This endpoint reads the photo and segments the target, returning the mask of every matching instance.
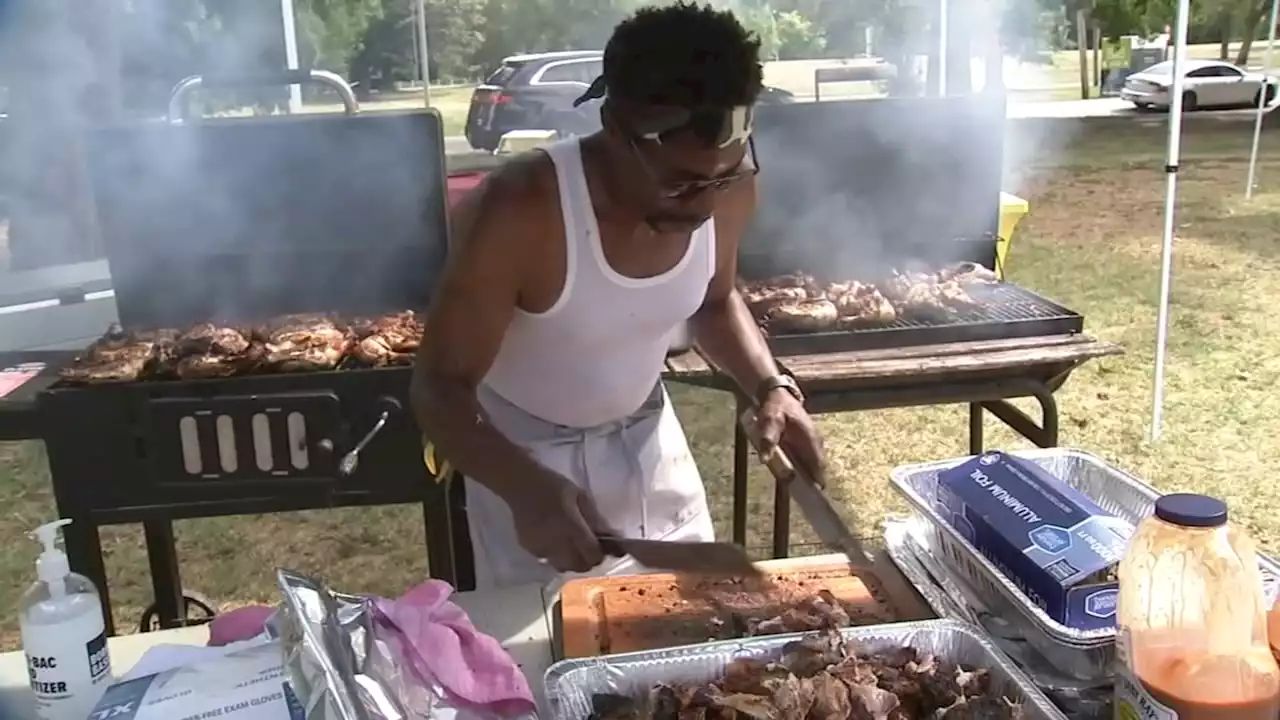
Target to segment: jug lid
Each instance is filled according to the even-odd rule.
[[[1226,504],[1219,499],[1203,495],[1186,493],[1176,493],[1162,496],[1155,501],[1155,515],[1162,520],[1178,526],[1197,528],[1210,528],[1225,525],[1228,519],[1228,510]]]

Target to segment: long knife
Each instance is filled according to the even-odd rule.
[[[861,543],[852,533],[831,504],[830,500],[803,468],[792,462],[781,447],[775,447],[771,453],[763,454],[754,411],[747,410],[740,420],[747,435],[759,456],[779,483],[784,483],[791,497],[795,501],[821,541],[830,549],[845,554],[851,566],[857,569],[869,571],[873,569],[873,562]]]
[[[632,556],[640,565],[653,569],[708,575],[751,578],[761,576],[761,570],[751,562],[745,550],[741,547],[731,543],[664,541],[641,539],[632,539],[610,536],[599,536],[600,545],[605,554],[616,557]]]

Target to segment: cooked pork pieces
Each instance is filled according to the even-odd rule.
[[[946,320],[980,307],[967,288],[999,283],[995,273],[975,263],[960,263],[935,273],[913,272],[895,272],[887,279],[876,284],[852,280],[821,283],[811,276],[801,273],[788,274],[757,281],[740,283],[739,288],[749,309],[757,320],[770,334],[807,333],[880,327],[891,324],[900,319]]]
[[[837,632],[828,632],[789,643],[775,662],[749,657],[730,663],[720,680],[708,683],[657,684],[641,698],[612,694],[596,694],[592,699],[592,720],[908,720],[925,719],[957,720],[972,718],[999,720],[1024,717],[1022,706],[994,691],[989,671],[955,664],[907,647],[876,653],[860,652],[855,642],[845,642]]]
[[[338,367],[379,367],[410,364],[423,335],[422,320],[412,312],[406,311],[348,324],[326,315],[294,315],[281,317],[250,329],[210,322],[198,324],[180,332],[175,330],[126,331],[115,324],[60,374],[70,384],[124,382],[144,380],[220,378],[258,373],[332,370]]]

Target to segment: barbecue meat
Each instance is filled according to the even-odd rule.
[[[262,367],[277,372],[321,371],[334,369],[349,352],[353,344],[353,339],[349,330],[338,326],[330,317],[318,315],[295,315],[281,318],[266,326],[256,329],[254,335],[261,337],[265,350]]]
[[[778,662],[746,657],[730,662],[719,680],[705,683],[674,685],[657,684],[637,698],[611,694],[594,695],[592,720],[906,720],[947,718],[951,720],[1001,720],[1022,718],[1022,708],[997,692],[986,670],[953,665],[906,647],[875,653],[859,653],[855,642],[845,642],[836,630],[808,636],[786,645]],[[955,692],[937,692],[938,687],[947,687]]]
[[[420,319],[411,310],[368,321],[358,321],[351,326],[357,338],[353,350],[354,356],[363,364],[375,367],[411,364],[424,334],[424,327]]]
[[[834,329],[838,320],[838,312],[834,303],[825,299],[818,299],[775,306],[767,312],[764,320],[769,331],[776,334],[792,332],[820,332]]]
[[[774,276],[759,282],[757,286],[779,288],[793,288],[806,289],[815,287],[817,285],[816,280],[812,275],[800,272],[796,272],[782,275]]]
[[[821,590],[818,594],[805,598],[780,615],[757,622],[748,622],[748,635],[766,635],[821,630],[850,626],[853,621],[833,594],[826,590]]]
[[[119,324],[113,323],[104,335],[87,348],[82,356],[78,357],[70,364],[60,370],[60,378],[71,383],[98,383],[134,381],[142,377],[152,362],[158,341],[162,339],[157,333],[136,333],[124,331]]]
[[[181,356],[209,354],[221,356],[235,356],[245,353],[249,348],[250,341],[238,330],[209,323],[202,323],[189,329],[178,338],[176,352]]]
[[[962,262],[941,270],[938,274],[938,279],[943,282],[954,280],[962,284],[993,284],[998,283],[999,279],[995,272],[977,263],[969,262]]]
[[[836,284],[834,294],[832,289],[828,289],[828,297],[835,303],[839,317],[838,323],[841,328],[851,328],[889,324],[897,320],[897,311],[887,298],[873,286],[855,282],[842,284]]]
[[[182,379],[203,379],[228,377],[250,373],[262,365],[266,354],[266,347],[260,341],[245,344],[245,349],[238,353],[219,354],[215,352],[188,355],[176,360],[175,374]]]
[[[804,288],[798,287],[765,287],[749,288],[742,294],[750,312],[759,319],[765,317],[771,309],[778,306],[803,302],[809,298],[809,294]]]
[[[135,381],[140,378],[151,358],[149,354],[124,355],[113,359],[97,360],[79,358],[60,370],[61,379],[72,384],[85,384]]]

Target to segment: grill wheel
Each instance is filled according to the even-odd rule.
[[[184,616],[187,625],[200,625],[209,623],[217,615],[216,606],[206,596],[194,591],[183,589]],[[144,610],[139,625],[139,632],[144,633],[162,630],[157,608],[154,603]]]

